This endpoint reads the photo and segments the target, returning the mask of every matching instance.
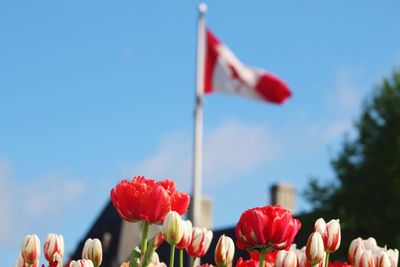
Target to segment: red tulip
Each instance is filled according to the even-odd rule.
[[[53,263],[55,253],[58,253],[59,257],[62,257],[64,253],[64,242],[63,237],[64,236],[55,234],[49,233],[44,244],[44,255],[46,259],[49,263]]]
[[[352,267],[352,265],[351,265],[346,262],[333,261],[335,262],[330,262],[328,263],[328,267]]]
[[[249,260],[243,260],[241,256],[236,263],[236,267],[259,267],[259,261],[251,259]]]
[[[210,231],[203,227],[193,227],[191,241],[186,250],[189,256],[196,258],[199,258],[204,256],[207,252],[209,248],[213,235],[212,231]]]
[[[190,200],[188,194],[176,191],[175,184],[172,180],[165,180],[157,182],[151,179],[147,179],[142,176],[138,176],[133,178],[131,181],[123,180],[111,191],[111,198],[112,202],[122,219],[132,222],[141,221],[145,221],[149,223],[161,223],[168,212],[172,210],[177,212],[181,215],[186,213]]]
[[[239,249],[254,250],[252,249],[266,248],[283,249],[289,247],[293,241],[295,236],[302,225],[298,220],[293,218],[292,214],[287,210],[277,205],[278,206],[271,206],[259,207],[247,210],[241,216],[239,221],[236,226],[236,235],[237,239],[236,244]]]

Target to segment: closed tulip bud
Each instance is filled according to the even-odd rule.
[[[102,247],[101,243],[99,239],[94,239],[88,238],[90,239],[87,239],[84,245],[82,253],[82,259],[92,260],[91,261],[95,267],[100,266],[102,262],[102,256],[103,258],[102,251]]]
[[[376,258],[376,267],[391,267],[391,262],[388,253],[385,251],[380,251]]]
[[[283,250],[279,250],[276,256],[275,261],[275,267],[296,267],[297,265],[297,258],[295,252],[291,250],[287,251]]]
[[[213,235],[212,231],[210,231],[203,227],[193,227],[192,232],[192,236],[191,241],[186,250],[189,255],[196,258],[203,257],[207,252],[209,248]]]
[[[364,245],[366,250],[370,250],[372,251],[376,249],[377,247],[377,243],[375,239],[376,238],[370,237],[368,239],[364,241]]]
[[[339,248],[341,240],[341,232],[339,220],[338,219],[336,220],[332,220],[327,223],[326,226],[327,231],[326,232],[326,238],[324,241],[325,250],[327,253],[331,253],[335,251]]]
[[[297,256],[297,266],[300,267],[311,267],[310,263],[307,261],[307,257],[306,256],[305,251],[302,250],[298,252],[296,256]]]
[[[14,265],[14,267],[25,267],[25,263],[24,258],[23,260],[21,253],[18,258],[18,259]]]
[[[313,232],[308,239],[306,247],[306,256],[308,261],[313,265],[320,263],[323,260],[324,256],[324,245],[322,237],[320,233],[318,232]]]
[[[348,252],[348,259],[351,265],[355,266],[355,257],[357,252],[360,251],[364,251],[365,249],[364,242],[360,237],[358,238],[353,240],[350,245]]]
[[[234,256],[235,248],[233,240],[229,237],[222,235],[219,239],[217,245],[215,249],[214,255],[215,263],[216,263],[218,267],[226,267],[231,265]]]
[[[27,235],[24,239],[21,246],[21,253],[23,260],[29,265],[33,265],[31,264],[37,263],[40,256],[40,241],[37,235],[33,234],[34,235]]]
[[[73,260],[69,263],[69,267],[94,267],[94,266],[91,260],[87,259],[82,259],[80,260],[75,261]]]
[[[320,218],[316,220],[314,227],[314,231],[319,232],[322,236],[326,235],[327,227],[325,220],[322,218]]]
[[[63,237],[64,236],[55,234],[49,233],[44,244],[44,255],[47,261],[51,263],[53,262],[53,259],[56,252],[60,256],[58,257],[63,257],[64,253],[64,242]]]
[[[170,211],[166,216],[163,223],[163,231],[165,239],[169,244],[174,245],[178,243],[181,239],[183,235],[182,224],[182,220],[180,216],[177,212],[173,211]]]
[[[388,252],[387,253],[389,257],[391,264],[392,267],[397,267],[398,263],[399,255],[399,251],[396,249],[390,249],[386,251]]]
[[[182,221],[182,230],[183,234],[181,239],[176,245],[177,248],[182,249],[186,249],[189,244],[190,244],[192,233],[192,225],[191,221],[187,220],[186,221]]]
[[[161,231],[157,233],[154,238],[154,248],[156,248],[156,249],[163,243],[164,239],[164,233]]]
[[[356,267],[373,267],[375,266],[373,256],[371,251],[370,250],[366,250],[364,251],[363,251],[361,256],[359,260],[356,261]]]

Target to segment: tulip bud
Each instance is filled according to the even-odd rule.
[[[170,211],[166,216],[164,219],[163,226],[163,231],[165,238],[165,239],[169,244],[174,245],[178,243],[181,239],[183,235],[182,224],[182,220],[180,216],[177,212],[173,211]]]
[[[359,260],[358,258],[356,261],[356,267],[374,267],[374,261],[372,253],[370,250],[366,250],[364,251],[363,251],[361,256]]]
[[[388,252],[387,253],[389,257],[391,264],[392,267],[397,267],[398,263],[399,255],[399,251],[396,249],[390,249],[386,251]]]
[[[297,266],[300,267],[311,267],[310,263],[307,260],[306,254],[305,253],[305,249],[303,249],[299,251],[298,252],[296,256],[297,256]]]
[[[25,267],[25,263],[24,258],[23,260],[21,253],[18,258],[18,259],[14,265],[14,267]]]
[[[326,238],[324,241],[325,250],[327,253],[331,253],[335,251],[339,248],[341,240],[341,232],[339,220],[337,219],[338,220],[333,220],[329,221],[326,225]]]
[[[44,244],[44,255],[47,261],[51,263],[53,259],[56,252],[61,258],[63,256],[64,252],[64,242],[63,237],[64,236],[55,234],[49,233]]]
[[[364,242],[360,237],[358,238],[353,240],[350,245],[348,252],[348,259],[351,265],[355,266],[355,257],[358,251],[364,251],[365,249]]]
[[[213,235],[212,231],[210,231],[203,227],[193,227],[191,241],[186,250],[189,255],[196,258],[203,257],[207,252],[209,248]]]
[[[375,239],[376,238],[370,237],[368,239],[364,241],[364,245],[366,250],[370,250],[372,251],[377,248],[377,243]]]
[[[187,220],[186,221],[182,221],[182,230],[183,234],[181,239],[176,245],[176,247],[180,249],[184,249],[190,244],[192,232],[192,225],[191,221]]]
[[[380,251],[377,256],[376,259],[376,267],[391,267],[391,264],[389,256],[387,252],[385,251]]]
[[[216,263],[218,267],[226,267],[231,265],[233,258],[235,250],[234,242],[231,238],[224,235],[222,235],[219,239],[215,249],[214,255],[215,263]]]
[[[80,260],[75,261],[73,260],[69,263],[69,267],[94,267],[94,266],[91,260],[87,259],[82,259]]]
[[[279,250],[276,256],[275,261],[275,267],[296,267],[297,265],[297,258],[295,252],[292,250],[287,251],[283,250]]]
[[[161,245],[164,240],[164,233],[161,231],[157,233],[154,238],[154,248],[156,249]]]
[[[324,245],[322,237],[320,233],[318,232],[313,232],[308,239],[306,247],[306,256],[309,262],[313,265],[320,263],[323,260],[324,256]]]
[[[21,254],[23,259],[26,263],[30,265],[38,262],[38,260],[40,256],[40,241],[37,235],[33,234],[34,235],[27,235],[24,239],[21,246]]]
[[[85,243],[83,248],[82,255],[82,259],[92,260],[91,261],[95,267],[99,266],[102,262],[102,247],[101,243],[99,239],[94,239],[88,238]]]
[[[325,220],[322,218],[320,218],[316,220],[314,227],[314,231],[319,232],[322,236],[326,235],[327,227]]]

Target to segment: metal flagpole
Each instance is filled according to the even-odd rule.
[[[193,188],[192,195],[193,193],[192,202],[192,222],[194,226],[200,226],[201,218],[201,189],[202,185],[201,181],[202,177],[202,143],[203,121],[203,96],[205,60],[205,13],[208,7],[202,2],[198,7],[199,16],[198,14],[197,35],[197,59],[196,82],[196,96],[195,101],[194,124],[194,147],[193,170]]]

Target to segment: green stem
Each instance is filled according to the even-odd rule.
[[[328,267],[329,259],[329,255],[331,254],[327,253],[326,252],[325,263],[325,267]]]
[[[264,248],[261,248],[260,255],[259,267],[264,267],[265,263],[264,265],[266,254],[266,250],[268,249]]]
[[[146,251],[147,249],[147,244],[148,230],[149,226],[148,222],[144,221],[143,224],[142,235],[141,248],[141,252],[143,256]]]
[[[192,267],[195,267],[196,259],[198,258],[194,257],[192,259]]]
[[[180,267],[183,267],[183,249],[180,249],[179,252],[179,257]]]
[[[170,251],[170,260],[169,267],[173,267],[174,265],[174,260],[175,248],[175,244],[171,244]]]

